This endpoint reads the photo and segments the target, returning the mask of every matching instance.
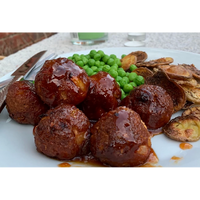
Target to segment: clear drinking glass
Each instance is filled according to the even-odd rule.
[[[130,47],[134,47],[138,46],[137,47],[141,46],[145,46],[146,45],[145,41],[146,37],[146,33],[140,32],[132,32],[128,33],[128,38],[126,38],[130,41],[124,43],[124,46]]]
[[[102,43],[107,41],[108,39],[108,33],[100,32],[76,32],[78,33],[72,32],[74,33],[70,33],[71,41],[73,44],[78,45],[89,45]]]
[[[128,40],[143,41],[146,39],[146,30],[144,29],[128,29]]]

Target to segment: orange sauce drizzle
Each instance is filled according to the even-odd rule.
[[[174,156],[170,159],[173,160],[176,162],[174,163],[178,163],[178,161],[179,161],[183,158],[181,157]]]
[[[174,156],[170,159],[173,160],[177,160],[175,161],[180,160],[183,158],[181,157]]]
[[[71,165],[69,163],[65,162],[58,164],[58,167],[71,167]]]
[[[178,146],[183,150],[187,150],[192,148],[194,146],[188,143],[182,143]]]
[[[108,166],[103,164],[92,156],[93,155],[86,155],[88,156],[78,157],[73,158],[75,159],[70,160],[70,163],[73,163],[73,167],[78,167],[80,166],[75,166],[77,163],[77,165],[80,164],[88,164],[88,167],[110,167]],[[157,164],[159,160],[154,150],[151,147],[151,151],[149,157],[146,162],[146,163],[138,167],[161,167],[159,166],[154,165]],[[72,167],[70,166],[72,165],[67,162],[63,162],[59,164],[58,163],[58,167]]]

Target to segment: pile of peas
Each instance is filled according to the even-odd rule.
[[[121,99],[125,98],[130,92],[132,90],[136,87],[142,84],[144,84],[144,77],[140,76],[133,72],[132,71],[137,68],[134,64],[129,67],[131,72],[127,72],[120,66],[122,65],[120,60],[115,54],[107,55],[101,50],[95,51],[97,50],[91,50],[89,54],[86,55],[82,54],[81,55],[77,54],[72,54],[74,55],[67,58],[73,61],[79,66],[83,68],[89,76],[91,76],[99,72],[100,71],[104,71],[110,74],[116,81],[119,85],[120,86],[122,95],[121,94]],[[122,58],[127,55],[124,54],[120,57]]]

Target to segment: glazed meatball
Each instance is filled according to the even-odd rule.
[[[85,99],[81,104],[81,108],[86,115],[90,120],[98,120],[103,114],[107,112],[115,109],[119,104],[121,96],[121,91],[119,86],[113,77],[108,74],[108,73],[101,71],[96,74],[90,77],[90,88],[87,95]]]
[[[41,69],[36,76],[35,81],[36,92],[41,98],[45,103],[51,107],[55,107],[61,103],[67,103],[76,105],[83,101],[87,94],[89,87],[89,79],[85,71],[77,65],[72,61],[65,58],[59,58],[55,59],[46,61]]]
[[[41,120],[37,126],[35,126],[33,132],[35,140],[35,144],[38,151],[46,155],[46,156],[56,158],[62,160],[69,160],[77,156],[88,154],[89,150],[90,126],[90,122],[83,112],[73,105],[69,104],[62,104],[54,108],[49,110],[46,114]]]
[[[138,166],[144,164],[147,160],[150,154],[151,148],[151,138],[150,134],[144,124],[141,120],[140,116],[134,111],[128,108],[121,106],[101,117],[97,123],[91,128],[91,151],[92,155],[98,159],[103,163],[111,166],[126,167]]]
[[[173,102],[170,96],[166,91],[166,90],[159,86],[153,85],[141,85],[131,92],[129,96],[128,96],[122,100],[121,105],[124,106],[131,108],[139,114],[141,118],[144,122],[148,129],[157,129],[165,125],[170,119],[173,113]]]
[[[34,84],[28,81],[24,80],[22,81],[17,81],[10,85],[8,89],[8,92],[6,98],[6,107],[10,117],[17,122],[23,124],[29,124],[34,125],[38,124],[41,118],[39,117],[45,113],[46,113],[49,108],[39,97],[36,93],[35,90]]]

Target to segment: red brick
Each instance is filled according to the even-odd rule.
[[[15,52],[19,49],[21,49],[25,47],[26,47],[26,45],[21,36],[21,34],[16,34],[18,35],[14,35],[10,37],[13,38],[7,41],[10,42],[10,46],[12,46],[14,52]]]
[[[34,39],[34,42],[37,42],[42,40],[46,38],[45,37],[43,30],[45,29],[36,29],[36,33],[37,37],[35,41]]]
[[[30,38],[33,42],[36,40],[37,40],[37,36],[36,29],[27,29],[26,32]]]
[[[23,41],[25,46],[28,46],[34,43],[29,36],[29,34],[27,33],[21,33],[19,36],[22,40]]]
[[[0,55],[4,55],[5,56],[9,54],[6,54],[7,49],[6,48],[5,43],[2,39],[0,42]]]
[[[51,34],[51,29],[44,29],[45,37],[47,37],[51,36],[52,32]]]
[[[0,39],[3,38],[7,37],[9,33],[0,33]]]
[[[17,29],[0,29],[0,38],[9,37],[7,36],[15,34],[16,30]]]
[[[2,55],[7,56],[20,50],[24,48],[40,41],[43,39],[50,37],[52,35],[57,34],[55,33],[0,33],[0,55]]]

